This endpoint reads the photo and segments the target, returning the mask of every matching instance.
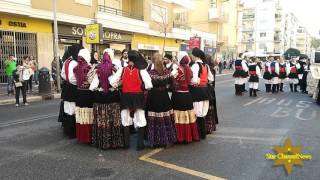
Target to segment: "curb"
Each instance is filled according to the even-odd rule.
[[[27,97],[27,102],[34,102],[38,101],[47,100],[60,99],[61,95],[62,94],[54,93],[56,94],[46,95],[40,96],[42,95]],[[0,105],[4,105],[15,104],[15,98],[11,98],[13,99],[0,100]],[[20,103],[22,100],[22,98],[20,98]]]

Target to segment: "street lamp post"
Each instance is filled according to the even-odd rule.
[[[60,61],[58,55],[58,30],[57,23],[56,6],[57,0],[52,0],[53,4],[53,8],[54,24],[54,59],[57,61],[56,66],[56,70],[57,76],[56,74],[57,80],[57,90],[59,93],[61,89],[60,82],[61,82],[60,75]]]

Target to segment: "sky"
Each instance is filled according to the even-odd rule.
[[[285,11],[294,13],[299,20],[300,24],[301,25],[307,28],[308,32],[313,36],[320,38],[320,0],[282,0],[283,2],[283,7]],[[252,6],[257,3],[258,0],[242,0],[245,4],[245,6]]]

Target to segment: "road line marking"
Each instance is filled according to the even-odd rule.
[[[222,84],[226,82],[230,82],[235,80],[233,79],[228,79],[230,80],[217,81],[216,80],[216,84]]]
[[[187,174],[205,179],[212,180],[226,180],[226,179],[215,176],[201,172],[187,168],[179,166],[169,163],[161,161],[151,158],[150,157],[162,151],[164,149],[162,148],[158,148],[160,149],[156,149],[146,154],[139,157],[139,161],[140,160],[163,167],[180,172]]]
[[[249,140],[262,141],[272,142],[277,141],[279,141],[283,138],[279,137],[275,138],[269,137],[255,137],[239,136],[235,136],[219,135],[215,135],[211,134],[206,136],[213,138],[218,138],[233,139]]]
[[[232,75],[234,73],[228,73],[224,74],[219,74],[215,76],[217,77],[229,75]]]
[[[22,119],[11,122],[4,123],[0,123],[0,128],[16,125],[30,122],[37,121],[44,119],[45,119],[53,117],[57,117],[59,115],[55,114],[48,114],[50,115],[46,115],[33,117]]]
[[[264,98],[262,97],[260,97],[247,103],[242,106],[248,106],[257,102],[261,100],[262,99]]]

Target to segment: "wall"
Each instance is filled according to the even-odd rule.
[[[51,63],[53,59],[54,55],[53,54],[53,34],[43,33],[37,33],[37,44],[38,50],[37,48],[38,66],[39,68],[44,67],[46,67],[51,70]]]

